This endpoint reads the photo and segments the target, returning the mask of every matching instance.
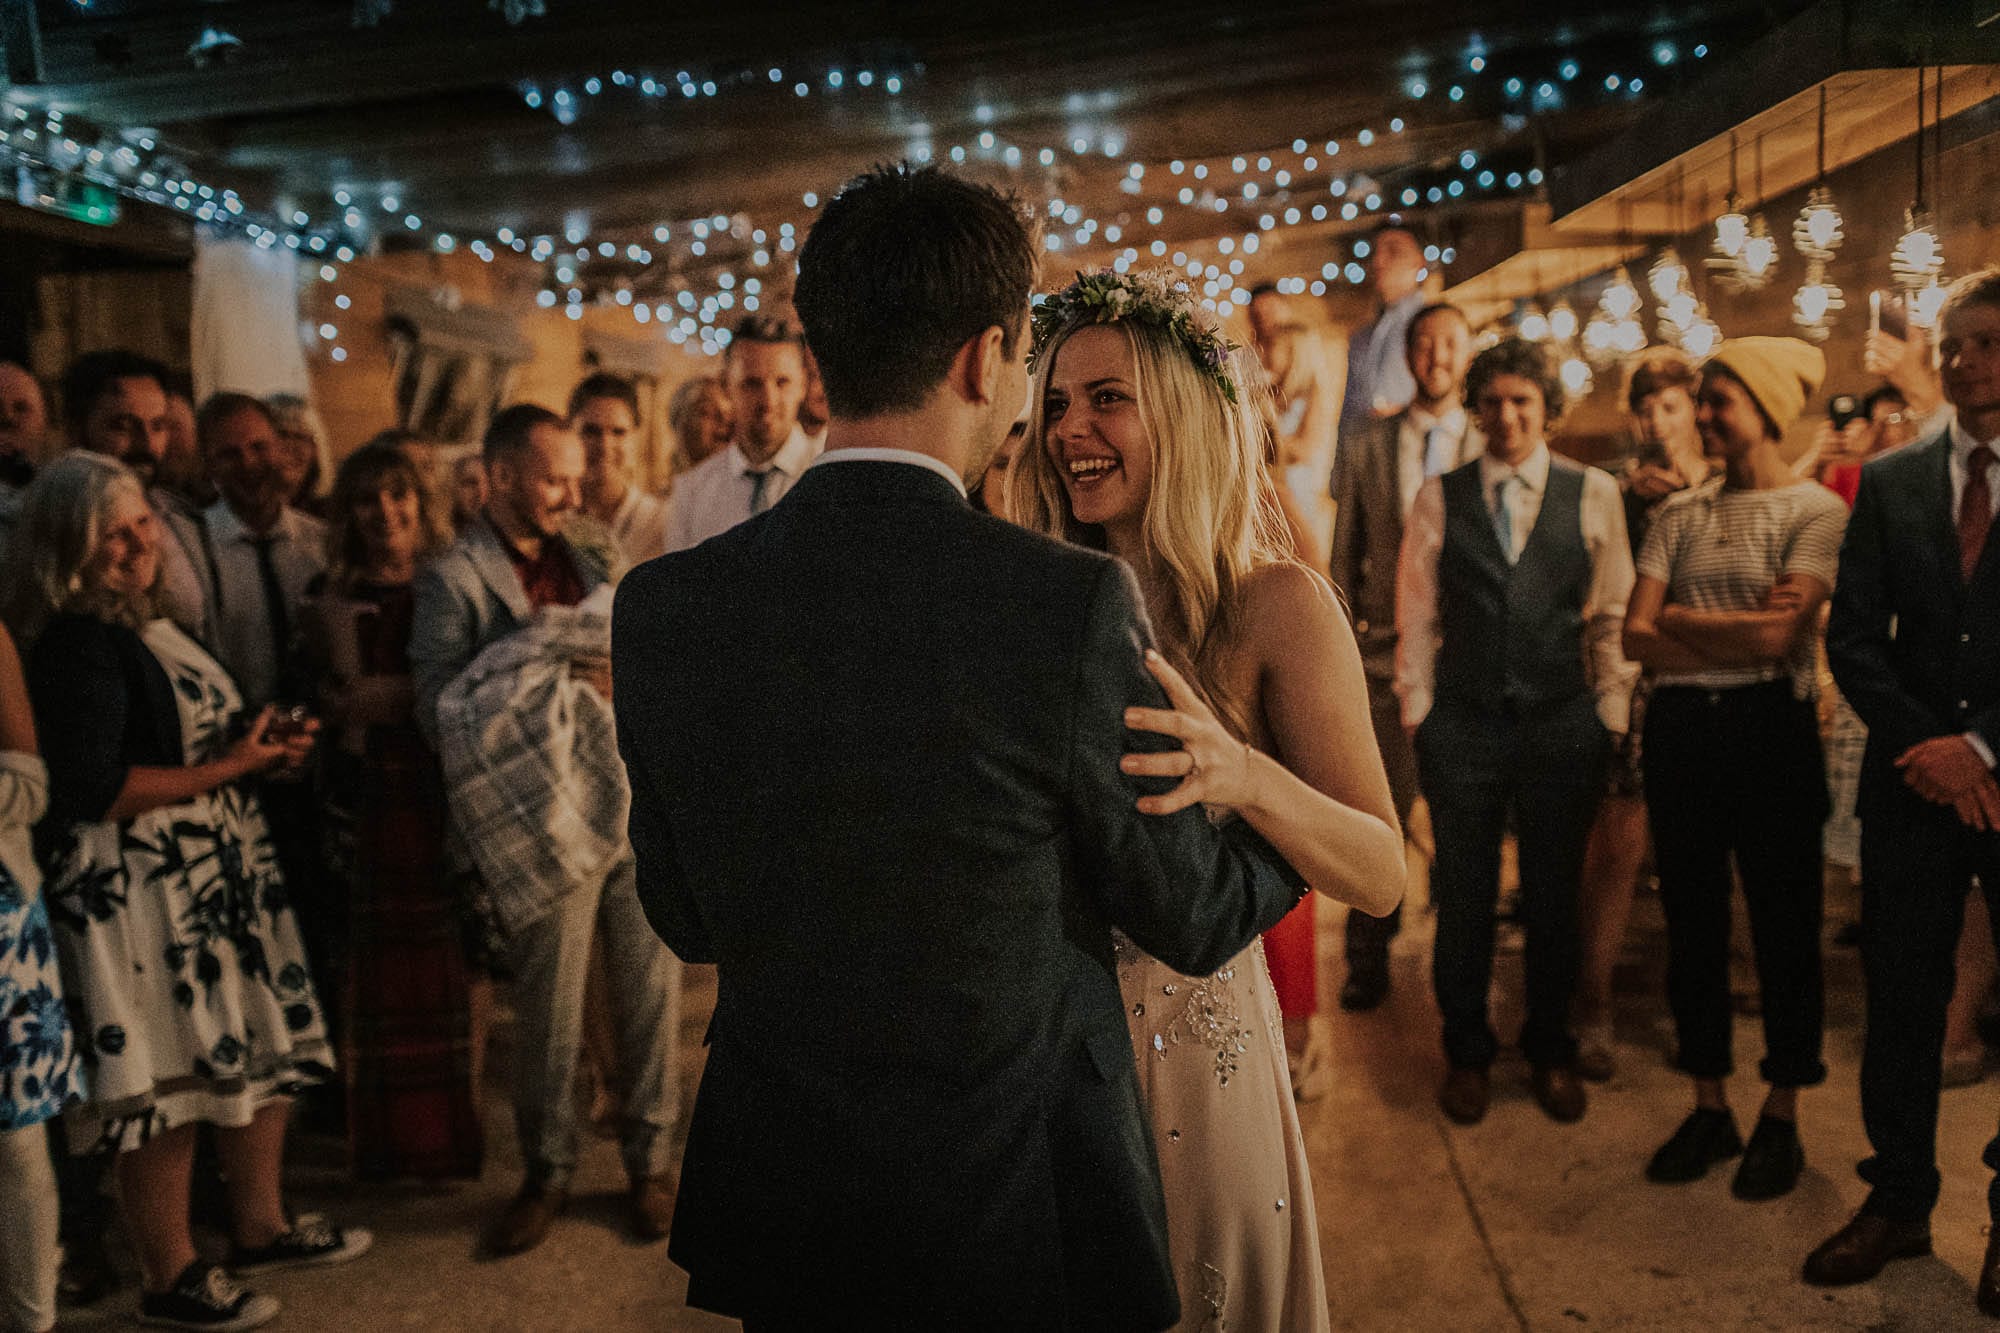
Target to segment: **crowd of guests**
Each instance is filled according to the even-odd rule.
[[[676,447],[649,488],[638,392],[614,374],[584,377],[561,412],[515,404],[439,476],[410,436],[388,431],[334,462],[305,403],[221,392],[198,405],[167,368],[129,351],[87,353],[61,376],[61,451],[33,376],[0,362],[0,1253],[12,1327],[52,1327],[59,1252],[72,1297],[103,1292],[108,1193],[139,1261],[144,1316],[174,1327],[253,1328],[278,1308],[236,1278],[362,1254],[368,1233],[287,1207],[282,1161],[293,1104],[345,1133],[357,1177],[474,1178],[484,1155],[477,1095],[498,980],[508,984],[517,1025],[513,1101],[526,1175],[485,1240],[496,1255],[535,1247],[560,1217],[577,1157],[579,1082],[622,1149],[635,1237],[665,1236],[674,1199],[679,966],[636,897],[610,710],[609,588],[642,561],[698,544],[777,504],[819,453],[827,415],[812,357],[792,326],[753,315],[736,328],[721,376],[684,382],[666,407]],[[1626,399],[1639,448],[1614,477],[1551,450],[1568,398],[1544,348],[1507,338],[1478,351],[1465,314],[1426,295],[1417,238],[1393,225],[1371,238],[1376,314],[1351,337],[1343,391],[1333,347],[1272,288],[1250,302],[1252,336],[1273,382],[1264,462],[1298,559],[1328,572],[1351,616],[1396,816],[1428,807],[1447,1117],[1480,1122],[1501,1040],[1488,1017],[1504,841],[1517,847],[1531,1090],[1553,1120],[1575,1121],[1616,1065],[1611,978],[1649,856],[1668,925],[1668,999],[1693,1109],[1644,1169],[1651,1181],[1687,1182],[1736,1157],[1735,1193],[1753,1201],[1786,1194],[1804,1167],[1798,1092],[1823,1080],[1822,881],[1827,860],[1859,868],[1869,1019],[1862,1080],[1870,1203],[1806,1265],[1809,1281],[1852,1282],[1928,1245],[1937,1097],[1978,1001],[1953,996],[1951,959],[1992,947],[1967,891],[2000,892],[2000,790],[1993,782],[2000,570],[1988,533],[2000,487],[2000,274],[1961,283],[1942,317],[1941,377],[1922,338],[1870,343],[1874,388],[1799,461],[1780,445],[1827,375],[1821,352],[1792,338],[1733,338],[1702,363],[1656,348],[1628,368]],[[1330,1076],[1309,898],[1266,939],[1300,1100],[1323,1094]],[[1732,893],[1747,903],[1768,1090],[1746,1142],[1732,1113]],[[1387,997],[1398,918],[1350,916],[1341,1006],[1366,1012]],[[971,502],[1006,516],[1009,468],[1045,445],[1020,425]],[[224,1264],[197,1253],[194,1212],[227,1233]],[[1989,1255],[1981,1305],[2000,1311],[2000,1255]]]
[[[403,432],[387,431],[329,466],[319,425],[299,400],[219,392],[195,407],[181,381],[150,358],[116,349],[83,355],[60,377],[61,429],[52,429],[40,384],[19,365],[0,366],[0,1126],[5,1325],[49,1329],[58,1288],[86,1303],[115,1282],[106,1247],[109,1197],[140,1265],[142,1318],[166,1326],[247,1329],[272,1319],[278,1304],[237,1281],[278,1267],[341,1262],[368,1249],[369,1233],[288,1208],[280,1180],[293,1104],[320,1129],[344,1132],[357,1179],[477,1177],[484,1157],[477,1094],[498,978],[510,983],[520,1034],[516,1102],[527,1180],[486,1241],[499,1254],[537,1244],[560,1209],[578,1138],[573,1088],[590,1081],[627,1149],[634,1235],[664,1236],[672,1204],[678,964],[646,923],[632,891],[621,804],[558,767],[530,782],[549,817],[569,808],[609,850],[597,872],[531,913],[506,913],[469,850],[438,754],[438,696],[488,648],[549,607],[567,607],[675,540],[664,495],[640,484],[639,399],[628,381],[597,373],[579,383],[564,415],[522,406],[500,413],[481,451],[439,466]],[[753,326],[724,376],[683,383],[668,408],[677,443],[662,472],[683,521],[728,527],[735,481],[812,451],[796,421],[809,381],[804,345],[774,324],[760,350]],[[563,658],[556,710],[606,709],[609,643]],[[517,701],[505,693],[470,699],[475,737]],[[221,1265],[197,1253],[195,1220],[224,1231],[231,1249]],[[488,786],[508,757],[473,744]],[[602,1017],[609,1037],[587,1052],[583,1029]],[[712,499],[685,494],[706,476],[726,482]]]

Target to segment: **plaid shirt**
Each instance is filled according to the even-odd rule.
[[[609,595],[573,608],[546,606],[522,629],[492,643],[440,692],[437,709],[439,747],[457,832],[490,892],[502,926],[510,935],[536,920],[570,892],[599,884],[630,851],[625,834],[631,794],[617,748],[611,704],[593,687],[572,677],[569,664],[576,658],[609,656]]]

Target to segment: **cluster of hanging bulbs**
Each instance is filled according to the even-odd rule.
[[[1596,308],[1582,329],[1581,342],[1584,355],[1593,365],[1602,368],[1644,349],[1648,340],[1638,315],[1644,300],[1622,265],[1601,293]]]
[[[1553,346],[1560,356],[1559,375],[1566,391],[1575,399],[1588,394],[1594,382],[1594,373],[1590,360],[1579,350],[1578,343],[1583,326],[1574,308],[1565,300],[1558,300],[1545,311],[1534,302],[1524,307],[1517,321],[1516,331],[1524,340]]]
[[[1691,273],[1672,246],[1661,254],[1648,271],[1647,280],[1658,307],[1657,334],[1662,341],[1675,344],[1697,359],[1707,356],[1721,340],[1720,330],[1693,289]]]

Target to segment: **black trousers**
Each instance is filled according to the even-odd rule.
[[[1863,1209],[1886,1217],[1925,1218],[1937,1202],[1941,1179],[1936,1160],[1936,1136],[1946,1009],[1955,985],[1955,959],[1967,892],[1975,876],[1984,890],[2000,938],[2000,834],[1973,832],[1948,809],[1921,799],[1889,773],[1864,772],[1862,800],[1862,954],[1867,992],[1861,1086],[1863,1121],[1874,1154],[1858,1170],[1873,1189]],[[1984,1164],[2000,1173],[2000,1136],[1985,1148]],[[2000,1182],[1988,1186],[1992,1217],[2000,1222]]]
[[[1383,760],[1393,802],[1400,823],[1406,826],[1418,792],[1416,759],[1402,726],[1399,700],[1390,681],[1370,676],[1367,682],[1373,731]],[[1385,966],[1389,943],[1400,932],[1402,909],[1400,902],[1386,917],[1374,917],[1359,911],[1349,911],[1345,933],[1345,954],[1351,968],[1357,964]]]
[[[1728,985],[1733,853],[1745,894],[1761,993],[1765,1051],[1759,1073],[1773,1086],[1800,1087],[1823,1082],[1827,1070],[1821,1058],[1824,1007],[1820,947],[1823,900],[1821,837],[1829,805],[1814,705],[1794,698],[1789,680],[1764,684],[1717,690],[1669,686],[1655,689],[1649,704],[1643,755],[1644,779],[1669,945],[1667,988],[1677,1034],[1677,1067],[1695,1078],[1719,1079],[1733,1072],[1733,1024]]]
[[[1569,1017],[1580,957],[1578,902],[1585,843],[1602,791],[1609,736],[1598,720],[1592,695],[1585,695],[1521,714],[1475,709],[1440,701],[1417,731],[1416,753],[1423,791],[1431,809],[1438,852],[1431,883],[1438,914],[1433,970],[1447,1059],[1454,1067],[1484,1069],[1499,1050],[1488,1012],[1502,841],[1512,812],[1519,854],[1526,947],[1526,1017],[1519,1044],[1535,1066],[1567,1066],[1577,1054]]]

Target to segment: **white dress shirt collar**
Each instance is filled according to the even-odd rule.
[[[810,466],[817,466],[844,461],[867,462],[888,462],[914,465],[928,468],[949,481],[962,498],[969,498],[965,481],[941,460],[918,451],[876,447],[846,447],[823,452]]]
[[[219,545],[240,541],[254,541],[257,536],[226,502],[218,500],[206,511],[205,518],[213,540]],[[267,535],[285,542],[297,540],[296,512],[289,506],[284,506],[276,523]]]
[[[732,471],[739,475],[748,476],[767,469],[776,471],[794,481],[813,459],[813,441],[800,426],[795,425],[786,441],[768,461],[760,467],[749,460],[738,443],[732,443],[729,452]]]
[[[1505,465],[1488,452],[1480,456],[1481,477],[1483,489],[1490,493],[1495,485],[1510,476],[1517,478],[1527,490],[1539,493],[1545,489],[1551,466],[1550,452],[1545,442],[1538,442],[1533,451],[1517,466]]]
[[[1442,428],[1462,440],[1468,428],[1467,411],[1461,406],[1448,407],[1444,412],[1434,414],[1413,402],[1408,408],[1408,421],[1420,438],[1433,428]]]
[[[1960,417],[1954,415],[1949,428],[1950,449],[1954,460],[1962,466],[1967,464],[1971,451],[1983,444],[2000,454],[2000,437],[1984,441],[1977,440],[1965,427]]]

